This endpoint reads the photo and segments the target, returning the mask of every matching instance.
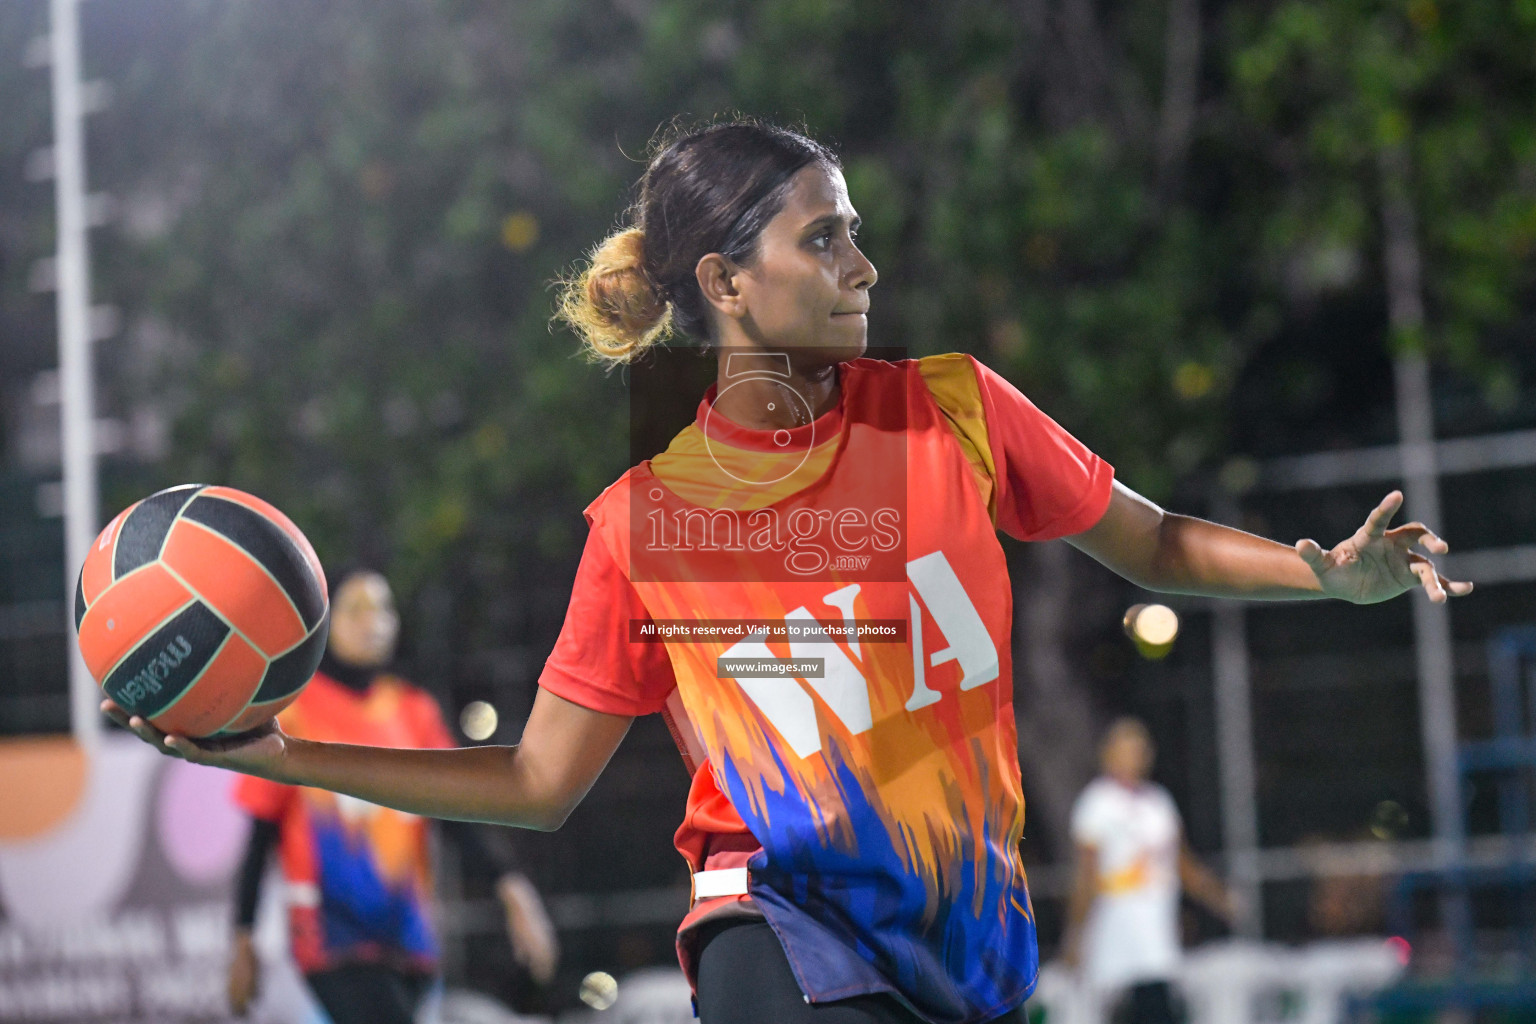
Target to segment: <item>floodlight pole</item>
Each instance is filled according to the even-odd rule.
[[[1259,844],[1257,792],[1253,730],[1251,665],[1247,637],[1245,605],[1240,601],[1220,600],[1213,603],[1212,656],[1223,838],[1229,885],[1239,897],[1234,932],[1243,938],[1257,940],[1263,938],[1263,880],[1258,864]],[[1236,527],[1240,526],[1240,510],[1234,497],[1223,490],[1216,494],[1213,511],[1217,521]]]
[[[1427,773],[1427,788],[1438,857],[1443,865],[1458,861],[1464,852],[1465,830],[1457,764],[1458,733],[1454,679],[1453,639],[1448,608],[1431,603],[1421,590],[1412,594],[1421,730]],[[1398,413],[1404,468],[1404,489],[1408,514],[1438,531],[1443,529],[1438,479],[1431,425],[1430,389],[1427,362],[1421,354],[1398,357],[1395,368]]]
[[[50,62],[54,140],[54,167],[57,221],[56,300],[58,328],[65,547],[65,606],[72,734],[83,747],[93,747],[100,731],[99,692],[82,659],[74,639],[74,595],[77,576],[97,531],[99,508],[94,429],[94,382],[90,324],[90,273],[79,51],[78,0],[50,0]]]
[[[1423,345],[1425,330],[1421,258],[1415,211],[1410,192],[1410,157],[1406,139],[1382,145],[1377,157],[1382,196],[1383,248],[1390,327],[1399,351],[1394,361],[1396,412],[1407,515],[1438,531],[1446,528],[1442,519],[1429,368]],[[1443,866],[1459,860],[1464,853],[1465,829],[1457,763],[1457,725],[1452,634],[1448,607],[1430,603],[1420,588],[1412,594],[1421,732],[1427,771],[1426,786],[1438,859]]]

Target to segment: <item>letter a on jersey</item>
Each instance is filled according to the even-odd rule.
[[[926,669],[957,661],[963,674],[959,689],[968,690],[999,678],[998,655],[984,623],[942,550],[907,562],[907,576],[917,596],[909,596],[909,636],[913,651],[914,691],[905,708],[910,712],[942,700],[942,694],[926,686]],[[821,658],[825,664],[823,677],[802,680],[786,678],[736,678],[738,684],[798,756],[804,758],[822,750],[814,700],[803,687],[808,684],[851,735],[868,731],[873,725],[867,678],[838,642],[790,642],[791,658]],[[773,660],[777,657],[759,633],[730,647],[721,657]],[[922,635],[922,605],[949,644],[925,658]],[[851,587],[827,594],[822,601],[842,612],[846,621],[851,617]],[[785,616],[785,622],[815,622],[809,610],[802,605]]]
[[[950,645],[930,655],[929,664],[934,667],[957,659],[964,674],[959,689],[966,690],[996,680],[999,674],[999,662],[996,649],[983,621],[943,552],[937,551],[907,563],[907,576]],[[914,617],[912,629],[917,630],[921,623]]]

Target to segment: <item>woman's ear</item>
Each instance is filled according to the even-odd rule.
[[[701,258],[696,267],[696,280],[707,303],[722,315],[737,319],[745,315],[746,309],[745,299],[738,286],[739,269],[728,259],[717,253],[711,253]]]

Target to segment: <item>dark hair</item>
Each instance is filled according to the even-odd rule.
[[[364,559],[342,562],[326,571],[329,593],[333,599],[343,585],[354,578],[364,576],[378,576],[388,581],[387,575],[371,560]]]
[[[842,164],[831,150],[800,132],[762,121],[740,119],[715,123],[689,131],[657,137],[630,216],[631,223],[594,248],[589,265],[564,283],[558,317],[578,331],[592,357],[620,363],[672,331],[702,339],[708,338],[707,308],[694,274],[700,258],[714,252],[745,265],[755,257],[758,239],[765,225],[782,210],[793,174],[816,162],[838,169]]]

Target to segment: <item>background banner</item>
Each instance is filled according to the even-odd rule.
[[[0,981],[0,1021],[141,1024],[202,1024],[230,1020],[224,989],[230,950],[233,882],[245,845],[249,821],[230,801],[231,774],[162,757],[135,739],[108,735],[89,756],[68,738],[49,737],[0,743]],[[253,1024],[292,1024],[322,1021],[288,956],[281,901],[267,899],[256,927],[263,968],[261,997],[244,1020]]]

